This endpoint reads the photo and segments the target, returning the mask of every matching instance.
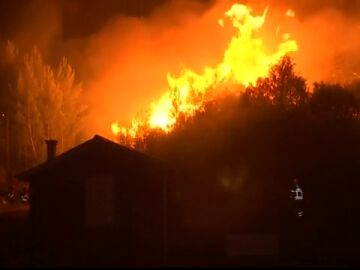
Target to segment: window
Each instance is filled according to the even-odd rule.
[[[88,178],[85,183],[85,221],[86,225],[93,226],[112,226],[115,222],[115,210],[114,185],[114,181],[113,177],[109,176],[98,176],[96,177]]]

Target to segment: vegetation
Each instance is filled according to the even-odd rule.
[[[288,56],[273,67],[268,77],[259,80],[256,86],[250,86],[239,96],[228,96],[207,103],[206,108],[189,120],[180,121],[174,132],[167,134],[156,132],[150,133],[137,145],[139,149],[169,161],[188,175],[174,186],[182,199],[183,206],[200,219],[211,216],[213,223],[227,221],[230,225],[244,220],[244,214],[252,225],[265,223],[268,228],[279,226],[282,217],[291,211],[291,201],[289,195],[292,179],[298,178],[305,193],[307,211],[306,216],[315,224],[322,224],[331,231],[338,229],[340,219],[343,233],[354,231],[360,218],[350,218],[354,213],[358,213],[360,202],[357,197],[360,154],[360,83],[356,82],[346,85],[316,83],[310,92],[304,78],[294,72],[294,64]],[[8,43],[2,57],[0,82],[1,136],[1,174],[5,176],[11,162],[13,171],[27,168],[43,159],[44,138],[56,138],[60,139],[60,151],[64,151],[78,143],[81,139],[82,123],[86,111],[81,101],[82,86],[75,81],[75,73],[65,57],[56,68],[45,63],[39,51],[35,48],[23,54],[13,44]]]
[[[149,134],[142,145],[146,145],[147,152],[173,162],[177,168],[184,168],[191,176],[188,182],[185,177],[179,181],[177,189],[183,196],[181,202],[194,218],[202,221],[210,216],[210,222],[220,224],[243,224],[244,227],[265,230],[284,227],[290,230],[290,226],[286,225],[292,215],[292,201],[289,196],[293,178],[298,178],[305,195],[305,219],[310,225],[313,234],[330,233],[321,243],[340,244],[334,238],[357,243],[360,236],[357,229],[360,218],[359,213],[360,200],[358,196],[360,168],[360,117],[360,83],[353,83],[346,85],[316,83],[311,93],[307,87],[305,79],[295,73],[293,63],[287,56],[278,65],[274,66],[268,78],[260,79],[257,85],[250,87],[239,97],[228,97],[207,104],[207,108],[189,121],[181,124],[172,134]]]
[[[295,73],[294,64],[289,57],[284,57],[281,62],[273,67],[268,77],[260,79],[256,85],[243,90],[240,96],[228,96],[207,103],[206,107],[189,120],[179,121],[174,132],[167,134],[157,131],[151,132],[136,145],[139,149],[168,161],[184,176],[172,183],[170,191],[185,212],[186,218],[195,224],[206,225],[205,229],[210,229],[211,225],[248,230],[269,231],[280,229],[285,233],[297,230],[291,222],[293,216],[290,192],[293,178],[298,178],[305,196],[303,221],[308,225],[306,234],[311,236],[311,245],[317,247],[344,244],[358,245],[360,238],[358,230],[360,223],[360,198],[357,193],[360,187],[359,177],[360,173],[360,82],[354,82],[347,85],[315,83],[311,92],[304,78]],[[65,57],[55,68],[45,63],[39,51],[35,48],[26,53],[20,52],[12,43],[8,43],[1,59],[0,90],[0,180],[8,177],[7,172],[24,169],[43,160],[44,138],[59,138],[61,153],[81,141],[82,124],[87,109],[81,102],[82,85],[76,82],[74,71]]]
[[[36,46],[29,52],[20,52],[13,43],[8,42],[1,52],[2,56],[0,85],[1,85],[0,97],[1,125],[1,158],[3,166],[2,170],[16,172],[37,164],[45,159],[44,140],[56,138],[59,142],[59,152],[63,152],[81,142],[82,124],[87,108],[82,104],[81,95],[83,90],[81,85],[75,81],[75,71],[64,57],[56,67],[52,67],[45,62]]]

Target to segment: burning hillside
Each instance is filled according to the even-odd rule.
[[[3,256],[5,263],[50,265],[51,261],[57,264],[111,264],[112,256],[122,264],[129,263],[152,261],[157,254],[168,265],[234,265],[250,263],[248,251],[264,250],[273,238],[273,256],[253,255],[255,266],[269,261],[282,264],[330,265],[329,257],[347,265],[358,261],[360,214],[360,143],[360,5],[360,1],[346,0],[299,1],[295,0],[104,0],[49,0],[46,7],[43,0],[22,0],[30,5],[13,18],[12,36],[0,33],[0,60],[0,191],[10,196],[3,204],[13,201],[14,176],[30,182],[30,218],[41,226],[38,237],[23,238],[37,241],[30,243],[4,242],[3,250],[8,251],[9,243],[13,248]],[[98,136],[84,143],[85,137],[99,134],[135,149],[130,150]],[[57,240],[74,235],[76,250],[68,249],[69,243]],[[7,1],[2,13],[9,12],[12,1]],[[236,252],[240,246],[246,253],[236,259]],[[104,242],[109,242],[109,250],[101,251]],[[60,191],[62,200],[52,200]],[[136,259],[136,254],[144,255],[145,260]],[[60,155],[55,157],[57,140]],[[95,234],[86,235],[91,226]],[[46,155],[44,139],[48,146]],[[0,23],[8,20],[0,17]]]
[[[159,130],[165,133],[172,132],[179,118],[186,119],[191,118],[198,112],[204,110],[205,103],[228,94],[234,95],[239,94],[239,89],[243,90],[250,85],[256,85],[258,79],[268,76],[271,67],[287,54],[298,50],[297,42],[291,38],[291,33],[281,33],[281,26],[277,26],[272,33],[278,42],[277,48],[272,51],[265,43],[259,32],[266,22],[268,8],[260,15],[255,15],[250,7],[240,4],[234,4],[218,22],[220,28],[232,27],[236,29],[236,33],[231,39],[223,57],[222,62],[213,67],[205,66],[202,73],[197,73],[190,69],[184,69],[179,77],[167,74],[169,90],[161,96],[159,100],[152,103],[147,112],[132,120],[131,127],[124,127],[116,122],[112,124],[112,130],[121,142],[133,145],[136,139],[140,139],[148,132],[152,130]],[[289,9],[283,16],[291,18],[295,17],[295,12]],[[237,86],[235,92],[232,86]]]
[[[198,114],[205,113],[208,104],[230,96],[236,98],[253,88],[253,95],[265,95],[273,100],[278,97],[272,85],[270,91],[260,90],[264,86],[257,81],[269,77],[271,67],[288,54],[293,59],[297,70],[303,77],[310,92],[313,82],[348,82],[359,77],[358,36],[359,23],[356,5],[344,5],[337,1],[326,0],[306,5],[293,0],[245,1],[222,0],[212,1],[187,1],[167,0],[155,5],[141,16],[124,12],[124,4],[117,10],[112,9],[121,2],[93,3],[91,10],[97,11],[100,7],[110,13],[102,19],[93,14],[89,17],[99,21],[96,27],[78,21],[76,14],[87,14],[87,3],[82,0],[74,0],[74,4],[60,2],[44,11],[38,9],[39,3],[35,0],[28,11],[20,15],[26,21],[8,37],[14,46],[7,46],[4,68],[2,83],[3,97],[2,111],[9,111],[17,125],[13,130],[19,131],[26,147],[19,156],[39,156],[44,137],[58,137],[64,141],[62,149],[72,146],[74,142],[64,143],[68,138],[63,133],[74,134],[72,141],[98,133],[130,146],[142,141],[150,134],[171,134],[178,127],[191,120]],[[72,132],[63,131],[57,135],[59,121]],[[58,27],[48,29],[49,13]],[[32,24],[27,20],[39,16],[39,22]],[[39,33],[30,39],[21,33]],[[60,55],[65,55],[67,60],[58,65]],[[291,102],[296,105],[299,99],[296,95]],[[32,103],[27,102],[26,95],[30,97]],[[60,21],[64,20],[63,31]]]

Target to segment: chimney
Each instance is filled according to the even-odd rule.
[[[56,152],[57,140],[46,140],[45,143],[46,141],[47,149],[47,160],[48,162],[55,158],[56,156]]]

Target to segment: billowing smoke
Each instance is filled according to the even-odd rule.
[[[299,47],[299,52],[294,55],[299,71],[310,83],[321,80],[342,82],[354,79],[359,78],[360,63],[359,63],[360,55],[356,48],[360,46],[360,40],[358,37],[360,33],[360,1],[342,0],[304,1],[286,0],[279,1],[273,0],[264,1],[259,0],[247,1],[250,5],[258,6],[268,5],[271,12],[280,14],[289,9],[293,10],[296,15],[294,20],[285,22],[275,15],[269,16],[268,20],[273,20],[294,37],[298,41]]]
[[[60,0],[52,0],[48,1],[36,0],[16,0],[11,2],[5,1],[1,2],[0,7],[3,19],[0,24],[0,27],[3,31],[4,35],[0,37],[3,41],[10,40],[15,43],[17,47],[22,50],[27,51],[36,45],[48,62],[58,62],[60,55],[59,48],[62,43],[62,26],[63,22],[62,9],[62,4]]]
[[[200,72],[205,66],[212,66],[220,61],[233,32],[219,27],[218,20],[234,1],[226,0],[210,1],[177,1],[102,1],[91,3],[79,0],[75,1],[57,0],[47,1],[35,0],[31,1],[19,0],[24,6],[12,22],[13,27],[9,37],[21,46],[26,47],[37,44],[50,63],[56,63],[61,55],[67,55],[76,69],[79,80],[83,81],[86,92],[84,99],[90,105],[91,111],[88,127],[91,134],[95,132],[110,135],[110,123],[117,120],[125,124],[137,113],[147,109],[150,102],[158,98],[167,88],[166,73],[177,75],[184,66]],[[290,0],[260,0],[244,1],[260,15],[266,7],[270,6],[266,30],[271,29],[263,35],[270,46],[276,29],[279,25],[283,32],[288,32],[299,42],[299,52],[293,55],[299,71],[310,83],[321,80],[345,81],[360,75],[359,47],[360,19],[360,1],[344,0],[302,1]],[[290,8],[296,13],[295,18],[284,18],[285,12]]]
[[[166,73],[178,74],[184,66],[200,72],[205,66],[212,66],[220,61],[233,32],[226,32],[217,25],[218,18],[230,7],[232,1],[219,1],[215,3],[180,1],[173,1],[159,7],[145,17],[116,16],[106,22],[102,29],[86,40],[84,52],[79,60],[80,68],[89,91],[89,101],[93,110],[94,131],[109,133],[109,124],[116,119],[125,124],[137,113],[147,109],[150,102],[158,98],[167,88]],[[326,1],[300,5],[298,1],[267,1],[248,1],[254,7],[254,11],[261,15],[266,6],[270,7],[268,19],[269,32],[263,34],[270,44],[273,39],[274,31],[279,24],[283,32],[289,32],[298,41],[300,50],[294,56],[299,71],[310,83],[321,80],[343,81],[353,77],[359,69],[359,56],[357,50],[360,42],[358,38],[360,23],[355,14],[358,9],[348,1]],[[284,19],[284,14],[290,7],[298,15],[293,19]],[[79,48],[72,55],[78,55]]]
[[[360,44],[359,33],[360,35],[360,2],[342,0],[334,1],[325,0],[321,1],[310,1],[306,2],[294,1],[283,1],[290,4],[297,14],[297,22],[292,25],[289,31],[294,34],[299,43],[300,50],[295,59],[301,73],[306,78],[311,82],[321,80],[343,82],[355,79],[359,79],[360,63],[360,55],[357,49]]]
[[[217,23],[217,15],[210,10],[202,14],[205,4],[197,3],[189,4],[179,1],[174,1],[157,9],[146,18],[139,18],[119,16],[108,22],[102,30],[88,39],[82,63],[83,68],[87,70],[87,86],[90,92],[89,101],[94,109],[94,122],[96,130],[108,132],[112,122],[118,120],[126,125],[131,118],[140,111],[148,108],[149,104],[160,96],[168,89],[166,77],[168,72],[178,74],[184,66],[201,71],[205,65],[213,65],[220,61],[227,44],[224,34],[230,37],[230,33],[222,33]]]

